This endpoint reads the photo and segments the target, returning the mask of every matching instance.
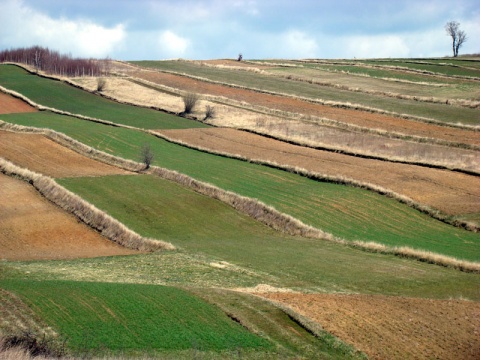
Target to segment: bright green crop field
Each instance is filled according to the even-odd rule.
[[[174,144],[138,131],[114,127],[68,117],[46,113],[30,113],[5,115],[0,118],[18,124],[50,128],[64,133],[90,146],[130,159],[139,160],[140,147],[145,143],[149,143],[155,155],[154,164],[181,172],[200,180],[205,181],[242,195],[258,199],[282,212],[289,214],[308,224],[348,240],[373,241],[393,246],[407,246],[465,259],[476,261],[480,259],[479,245],[480,235],[450,226],[433,219],[396,201],[368,191],[350,187],[314,181],[291,173],[241,161],[205,153]]]
[[[151,129],[172,129],[204,127],[208,126],[198,122],[151,109],[121,104],[73,87],[62,82],[44,78],[31,74],[19,67],[12,65],[0,65],[0,85],[20,93],[39,104],[73,113],[140,128]]]
[[[182,350],[196,348],[205,351],[220,351],[241,348],[253,348],[268,349],[273,346],[266,340],[249,332],[239,324],[233,321],[217,308],[178,288],[155,285],[61,281],[4,280],[0,282],[2,288],[16,293],[44,320],[60,332],[67,340],[68,347],[75,353],[92,352],[99,353],[104,349],[114,353],[124,353]]]

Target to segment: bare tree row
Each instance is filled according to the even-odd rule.
[[[47,48],[36,46],[26,48],[20,48],[0,51],[0,62],[10,62],[21,63],[32,66],[38,71],[43,71],[50,74],[54,74],[62,76],[101,76],[108,72],[108,68],[110,63],[109,59],[100,60],[94,59],[90,59],[74,58],[70,55],[65,55]]]

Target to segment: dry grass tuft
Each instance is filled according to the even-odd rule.
[[[28,182],[36,188],[43,196],[63,209],[69,212],[110,240],[128,248],[142,251],[171,250],[175,247],[169,243],[153,239],[143,237],[134,232],[118,221],[81,198],[77,195],[69,191],[58,184],[52,179],[45,176],[17,166],[6,160],[0,157],[0,172],[10,176],[16,177]]]

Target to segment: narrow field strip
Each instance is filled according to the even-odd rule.
[[[317,105],[329,105],[334,107],[360,110],[362,117],[367,115],[363,113],[372,113],[385,116],[398,118],[405,117],[419,121],[443,123],[443,125],[462,126],[479,126],[477,109],[459,108],[444,104],[422,103],[412,100],[396,99],[352,92],[291,81],[270,76],[245,72],[240,72],[216,69],[185,61],[138,61],[131,63],[164,72],[179,76],[187,77],[194,81],[206,82],[222,86],[254,91],[258,94],[261,93],[313,102]],[[457,121],[459,110],[462,115],[462,122]]]
[[[25,133],[16,133],[3,130],[0,130],[0,156],[7,160],[20,166],[45,175],[56,178],[76,176],[103,176],[115,174],[128,174],[129,172],[110,165],[93,160],[78,153],[47,138],[41,134]]]
[[[198,63],[202,66],[209,66],[215,68],[236,71],[252,71],[266,75],[274,76],[291,81],[305,82],[309,84],[360,93],[406,100],[413,100],[421,102],[454,105],[469,108],[480,108],[480,101],[476,100],[463,99],[459,95],[451,97],[441,93],[432,92],[432,87],[422,90],[417,83],[415,87],[406,88],[405,83],[402,84],[391,81],[362,76],[357,74],[357,78],[352,78],[352,73],[346,74],[339,71],[334,72],[320,67],[293,67],[267,68],[268,70],[261,70],[257,68],[245,66],[241,67],[227,66],[209,62],[202,61]],[[463,95],[470,96],[468,91],[464,91]]]
[[[0,159],[0,172],[6,175],[16,177],[28,182],[48,200],[70,213],[74,215],[83,222],[99,232],[103,236],[118,244],[133,250],[149,251],[165,249],[170,250],[175,248],[171,244],[158,240],[145,238],[135,233],[107,214],[99,210],[78,196],[70,192],[56,183],[53,179],[33,172],[27,169],[21,168],[1,158]]]
[[[284,113],[275,117],[271,110],[262,109],[224,98],[203,95],[204,99],[194,110],[194,116],[201,119],[204,115],[202,105],[209,105],[215,108],[215,117],[207,120],[208,124],[215,126],[237,128],[307,147],[339,152],[344,154],[430,167],[448,169],[473,174],[480,173],[480,159],[475,151],[456,147],[451,142],[445,146],[430,143],[439,141],[432,138],[416,138],[417,142],[400,140],[406,136],[397,134],[401,139],[393,139],[391,134],[376,135],[367,129],[354,129],[349,126],[348,130],[336,128],[324,119],[318,119],[318,124],[314,123],[311,117],[307,120],[302,120],[293,114],[287,121]],[[130,78],[110,78],[108,82],[109,86],[102,92],[118,101],[142,106],[157,107],[178,113],[183,110],[182,91],[143,80]],[[89,91],[94,91],[96,83],[95,78],[75,78],[73,81]],[[464,148],[465,144],[456,143]]]
[[[81,114],[86,117],[99,119],[137,128],[173,128],[206,127],[203,123],[164,113],[156,110],[122,104],[79,89],[60,81],[41,77],[30,73],[24,69],[14,65],[0,65],[0,85],[7,89],[15,91],[27,97],[36,103],[46,107],[53,108],[73,114]]]
[[[165,73],[158,71],[139,71],[128,73],[131,76],[185,91],[191,91],[202,94],[225,97],[238,101],[282,111],[325,118],[357,126],[425,138],[433,138],[454,143],[460,142],[471,145],[480,146],[480,140],[478,135],[475,131],[448,127],[403,119],[385,115],[334,107],[306,101],[291,97],[285,97],[253,91],[249,89],[233,88],[225,85],[208,83],[176,74]]]
[[[408,197],[421,204],[426,204],[447,214],[454,215],[473,213],[480,213],[480,178],[453,172],[402,164],[395,164],[377,160],[365,159],[292,145],[260,136],[232,129],[212,128],[214,129],[180,130],[160,130],[156,131],[168,139],[179,143],[183,143],[196,148],[221,153],[255,162],[278,164],[277,166],[292,169],[304,170],[308,174],[322,174],[326,177],[357,181],[377,185]]]

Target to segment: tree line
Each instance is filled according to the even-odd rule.
[[[51,74],[74,77],[79,76],[100,76],[108,72],[108,68],[110,63],[110,59],[105,59],[101,60],[90,58],[91,59],[74,58],[70,55],[61,54],[57,51],[54,51],[44,47],[36,46],[26,48],[20,48],[0,51],[0,62],[12,62],[26,64],[34,67],[37,72],[42,71]]]

